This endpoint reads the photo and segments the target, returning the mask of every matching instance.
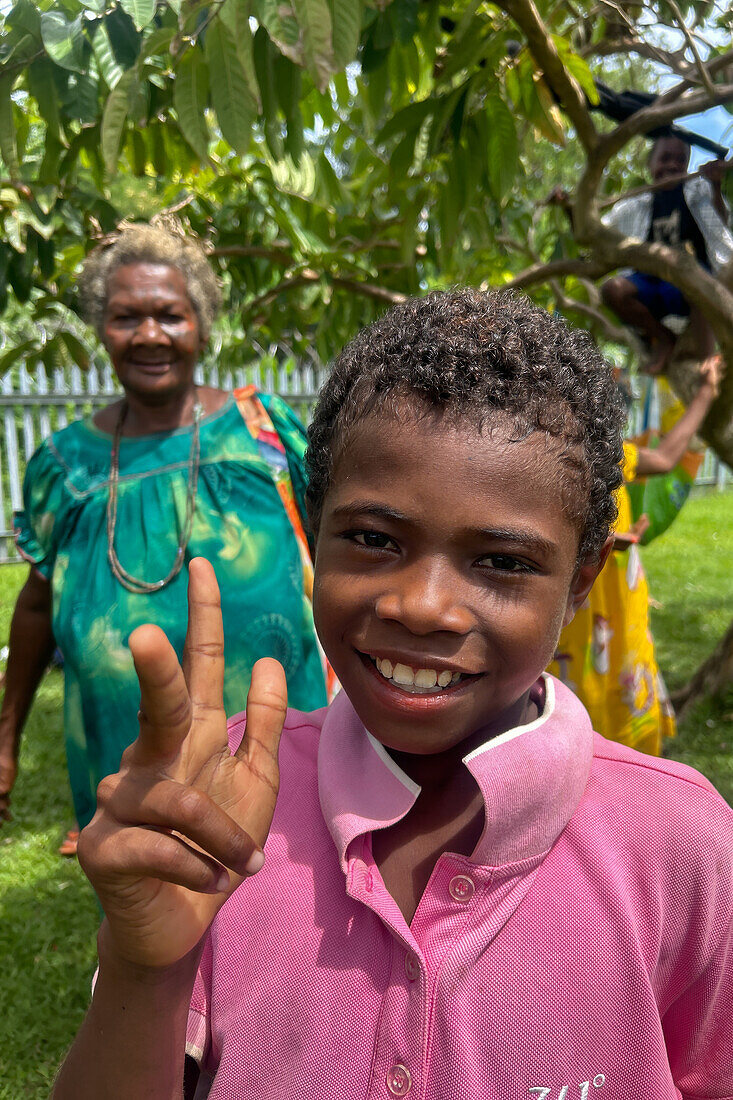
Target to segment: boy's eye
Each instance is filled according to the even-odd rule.
[[[383,533],[374,531],[360,531],[354,532],[349,535],[357,544],[370,548],[379,549],[397,549],[396,545],[393,540]]]
[[[535,571],[529,564],[511,555],[497,553],[486,555],[480,559],[480,564],[486,564],[491,568],[497,571],[513,573],[531,573]]]

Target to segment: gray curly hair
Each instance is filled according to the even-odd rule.
[[[85,318],[102,338],[110,277],[116,269],[126,264],[142,262],[170,265],[180,271],[184,277],[189,297],[197,315],[202,339],[208,339],[212,326],[221,306],[221,291],[201,241],[176,218],[168,213],[153,216],[149,223],[122,222],[116,232],[104,238],[92,251],[85,260],[79,282],[80,297]]]

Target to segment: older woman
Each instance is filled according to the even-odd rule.
[[[64,655],[65,687],[64,722],[68,764],[77,821],[83,828],[94,812],[96,787],[101,778],[117,769],[138,709],[139,692],[126,639],[138,624],[153,621],[161,626],[181,652],[186,628],[186,562],[200,554],[213,563],[222,593],[226,656],[225,704],[230,711],[242,706],[253,662],[268,654],[284,663],[293,707],[308,710],[325,703],[324,674],[307,596],[307,551],[298,515],[305,483],[301,465],[306,438],[299,422],[279,399],[240,392],[237,400],[220,390],[194,384],[194,370],[219,305],[219,288],[200,245],[164,222],[125,227],[110,246],[95,249],[86,263],[80,285],[81,298],[110,356],[125,395],[88,420],[76,422],[45,440],[27,466],[23,511],[16,516],[18,546],[32,566],[12,620],[6,690],[0,715],[0,822],[9,816],[9,797],[16,775],[21,728],[56,640]]]

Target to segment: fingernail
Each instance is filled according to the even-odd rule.
[[[249,875],[253,875],[261,869],[265,861],[265,856],[263,851],[259,850],[255,850],[252,854],[245,868],[246,873]]]
[[[230,879],[227,871],[223,869],[216,881],[215,888],[216,892],[224,892],[228,890],[230,886]]]

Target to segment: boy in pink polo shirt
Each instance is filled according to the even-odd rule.
[[[320,639],[344,689],[329,708],[308,715],[287,711],[282,669],[271,659],[257,664],[245,716],[226,721],[221,705],[222,629],[214,570],[202,560],[191,563],[189,630],[182,668],[161,630],[142,626],[129,639],[141,684],[140,736],[123,757],[121,772],[101,783],[97,815],[80,838],[79,855],[106,912],[99,936],[99,973],[91,1008],[55,1084],[56,1099],[259,1100],[414,1097],[423,1100],[733,1100],[733,950],[731,946],[732,812],[703,777],[681,765],[640,755],[594,734],[581,703],[545,673],[560,631],[585,598],[608,552],[620,473],[622,412],[610,373],[588,338],[520,298],[464,290],[407,301],[361,334],[339,357],[315,412],[309,440],[309,508],[317,545],[314,608]]]

